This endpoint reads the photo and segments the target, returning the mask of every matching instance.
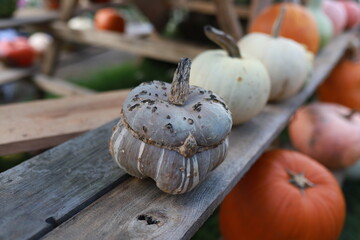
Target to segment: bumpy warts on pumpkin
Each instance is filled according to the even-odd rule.
[[[196,186],[214,169],[224,160],[227,152],[228,142],[227,138],[232,126],[231,114],[223,100],[211,91],[189,85],[189,80],[191,60],[184,57],[180,62],[174,76],[172,84],[156,81],[141,84],[130,92],[123,105],[121,118],[114,130],[110,143],[110,152],[119,166],[131,175],[140,178],[150,177],[155,180],[157,185],[162,191],[173,194],[180,194],[191,190]]]

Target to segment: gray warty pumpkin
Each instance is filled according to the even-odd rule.
[[[123,105],[120,120],[114,129],[110,143],[110,152],[118,165],[131,175],[140,178],[150,177],[155,180],[157,185],[162,191],[173,194],[178,194],[190,191],[196,186],[214,169],[224,160],[227,152],[228,142],[227,136],[230,132],[232,124],[231,115],[223,100],[212,92],[196,86],[189,86],[189,80],[191,60],[187,58],[182,58],[174,75],[172,84],[156,81],[141,84],[130,92]]]

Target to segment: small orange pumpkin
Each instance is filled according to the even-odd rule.
[[[111,8],[105,8],[98,10],[95,15],[94,22],[95,20],[95,26],[97,29],[104,30],[122,32],[126,31],[125,30],[125,20],[115,9]]]
[[[360,110],[360,57],[359,48],[355,43],[350,46],[348,51],[343,58],[333,70],[326,80],[320,86],[317,91],[318,98],[322,101],[328,102],[332,102],[341,104],[350,108]],[[356,42],[359,40],[355,40]]]
[[[345,218],[345,201],[341,190],[334,176],[325,168],[317,162],[303,154],[287,150],[272,150],[264,154],[254,165],[244,177],[226,197],[220,207],[219,219],[221,232],[225,240],[235,240],[239,239],[254,240],[285,240],[296,239],[317,240],[321,239],[336,240],[341,233]]]
[[[261,32],[271,34],[273,25],[280,13],[281,8],[285,6],[287,10],[282,26],[280,33],[281,36],[292,39],[306,46],[310,52],[317,53],[320,41],[318,29],[314,18],[307,9],[297,4],[293,3],[278,3],[272,5],[266,9],[256,17],[250,28],[250,32]]]

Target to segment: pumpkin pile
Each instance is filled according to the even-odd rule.
[[[117,165],[131,175],[140,178],[152,178],[160,190],[172,194],[181,194],[191,191],[205,179],[207,175],[225,160],[228,144],[228,138],[232,125],[244,124],[258,115],[268,103],[285,101],[298,93],[308,81],[312,71],[314,56],[337,34],[358,24],[359,20],[349,20],[348,2],[308,0],[305,7],[293,2],[273,4],[254,20],[249,33],[237,42],[229,35],[211,26],[205,26],[204,35],[221,49],[206,50],[194,58],[192,65],[190,59],[181,59],[171,84],[155,81],[141,84],[130,92],[122,107],[121,118],[113,131],[110,142],[110,152]],[[337,239],[342,231],[345,219],[345,200],[339,184],[329,170],[348,167],[360,159],[360,115],[357,111],[340,105],[327,103],[314,103],[299,109],[290,123],[289,130],[293,146],[303,153],[287,150],[274,150],[266,152],[255,164],[220,205],[220,229],[225,240],[238,239],[260,240],[317,239]],[[332,96],[330,92],[340,88],[330,80],[329,85],[318,90]],[[346,55],[353,65],[358,62],[358,52],[353,49]],[[350,89],[356,85],[353,80],[344,80]],[[335,77],[350,69],[350,62],[339,74],[334,70]],[[354,94],[354,98],[359,98],[360,94]]]
[[[256,58],[240,54],[240,50],[233,38],[221,31],[207,25],[204,30],[207,37],[223,48],[225,50],[209,50],[202,53],[195,58],[192,68],[190,79],[190,84],[211,90],[220,95],[228,105],[232,113],[233,124],[240,124],[249,120],[258,114],[264,107],[268,101],[270,90],[270,82],[269,75],[264,65]]]

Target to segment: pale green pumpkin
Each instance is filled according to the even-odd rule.
[[[202,53],[193,60],[190,77],[190,84],[208,89],[213,91],[224,99],[232,114],[233,125],[244,123],[258,114],[264,107],[267,103],[270,91],[270,79],[267,71],[264,65],[258,60],[254,58],[240,55],[240,51],[235,42],[231,37],[218,30],[208,26],[204,28],[206,35],[213,41],[226,50],[209,50]]]
[[[322,8],[322,0],[308,0],[307,3],[307,7],[314,17],[316,21],[320,36],[320,49],[329,43],[333,35],[333,26],[331,21],[327,15],[325,13]]]

